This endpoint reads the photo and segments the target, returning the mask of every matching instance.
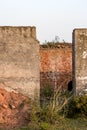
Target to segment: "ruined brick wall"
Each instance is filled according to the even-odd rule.
[[[45,86],[49,85],[55,88],[58,87],[60,87],[60,84],[62,88],[67,88],[68,83],[71,79],[72,81],[72,45],[70,44],[65,43],[65,44],[60,43],[57,47],[49,48],[50,47],[45,48],[41,47],[40,52],[40,80],[41,88],[43,87],[47,87]]]
[[[85,88],[87,92],[87,29],[75,29],[73,32],[73,78],[74,84],[73,82],[74,92],[76,92],[76,95],[81,94],[81,92],[85,90]]]
[[[37,97],[38,99],[39,95],[40,85],[39,79],[40,81],[40,77],[39,72],[40,74],[39,67],[39,43],[37,39],[36,38],[36,28],[34,27],[0,27],[0,87],[2,87],[8,90],[9,91],[14,91],[19,92],[32,98],[33,99]]]

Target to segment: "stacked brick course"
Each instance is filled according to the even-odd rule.
[[[58,43],[56,47],[51,47],[51,48],[49,47],[45,48],[41,47],[40,52],[40,78],[41,88],[44,87],[46,87],[48,85],[52,86],[53,88],[55,87],[59,87],[61,84],[62,86],[60,87],[64,88],[67,88],[68,83],[71,79],[72,81],[72,44],[62,43]]]

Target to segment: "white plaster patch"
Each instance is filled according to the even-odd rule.
[[[83,77],[78,77],[79,80],[86,80],[87,78],[87,76]]]
[[[83,57],[84,60],[87,56],[87,52],[85,50],[82,55]]]

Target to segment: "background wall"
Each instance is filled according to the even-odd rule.
[[[72,44],[62,43],[58,43],[56,47],[54,46],[50,48],[51,47],[44,47],[46,48],[41,47],[40,52],[40,80],[41,88],[46,87],[48,85],[49,85],[54,88],[62,86],[60,87],[63,88],[67,88],[68,86],[69,81],[73,80],[72,79]]]

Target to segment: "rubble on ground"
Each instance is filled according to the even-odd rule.
[[[29,116],[30,106],[29,102],[31,102],[31,100],[21,94],[13,92],[9,92],[3,89],[0,89],[0,129],[5,130],[10,130],[10,129],[12,130],[13,128],[17,128],[28,125],[29,121]]]

